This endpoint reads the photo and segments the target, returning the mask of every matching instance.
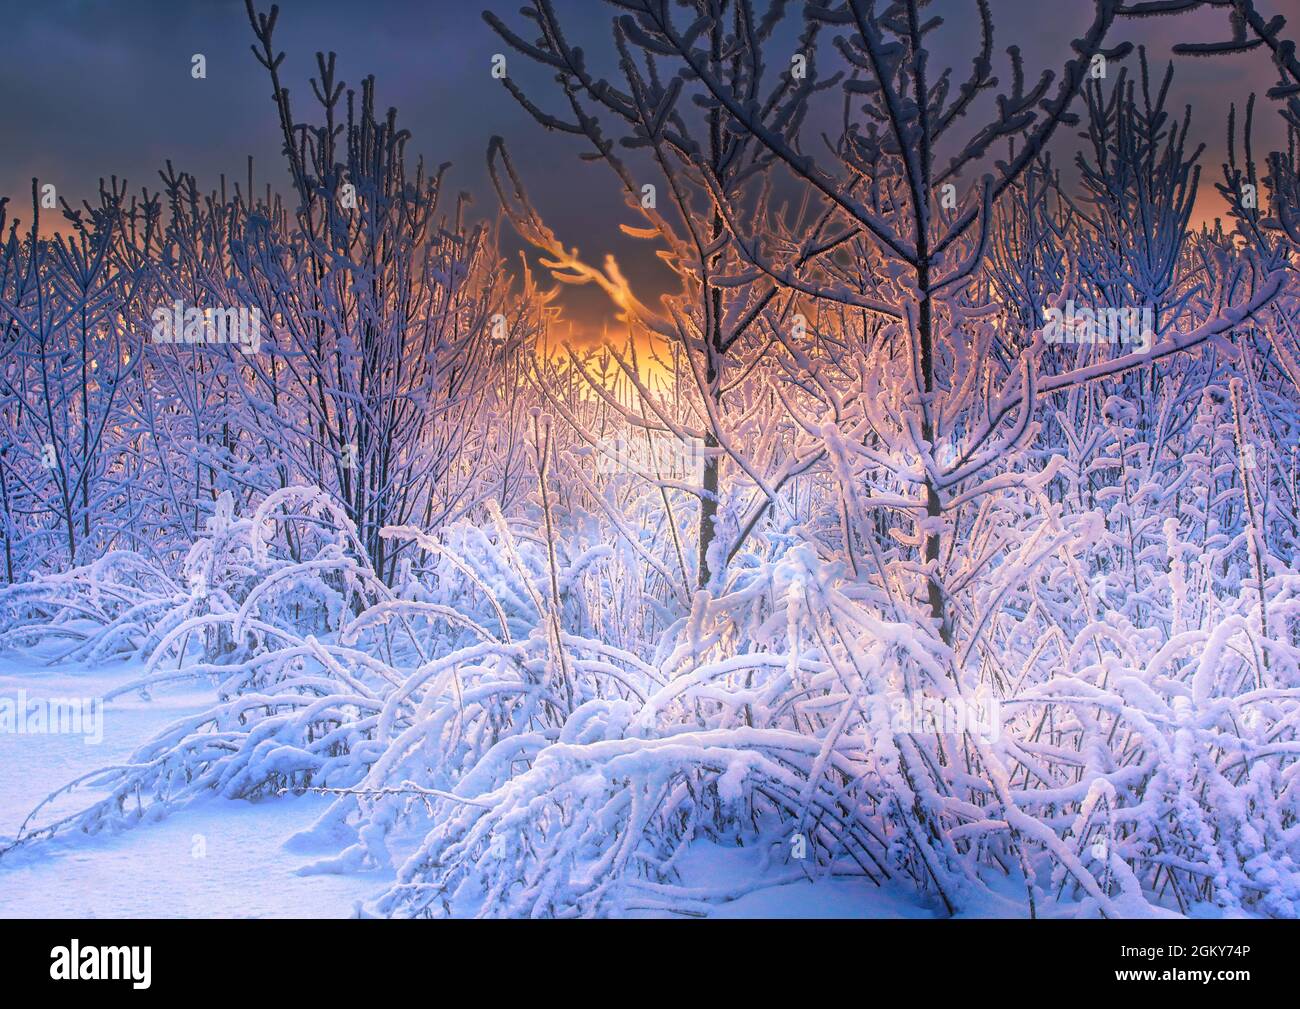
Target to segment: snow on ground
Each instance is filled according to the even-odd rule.
[[[312,861],[313,854],[284,847],[291,836],[310,827],[331,800],[310,795],[256,803],[215,798],[198,802],[159,821],[116,833],[78,835],[11,853],[0,861],[0,917],[344,917],[386,885],[388,874],[297,875],[299,867]],[[0,837],[13,837],[35,804],[77,776],[128,759],[134,749],[173,720],[204,709],[215,696],[211,685],[191,685],[153,693],[147,700],[134,693],[104,704],[102,741],[92,742],[73,734],[22,735],[0,732]],[[934,914],[906,890],[878,889],[865,880],[833,878],[760,887],[710,911],[713,917],[928,917]],[[17,699],[24,691],[29,702],[52,698],[97,698],[138,677],[140,668],[118,664],[84,671],[7,654],[0,657],[0,698]],[[747,889],[756,883],[756,852],[701,843],[681,866],[685,883],[705,889]],[[66,812],[88,805],[102,794],[85,786],[49,808]],[[665,912],[630,912],[641,917]]]
[[[723,918],[928,918],[936,916],[935,910],[921,905],[914,889],[888,884],[879,888],[864,878],[824,878],[807,879],[756,888],[714,908],[708,917]],[[751,888],[761,877],[758,852],[753,849],[739,849],[703,842],[694,845],[680,865],[683,885],[709,890]]]
[[[320,795],[257,803],[219,799],[201,802],[159,821],[115,834],[79,836],[13,853],[0,862],[0,917],[274,917],[341,917],[384,882],[378,875],[305,877],[294,874],[305,857],[281,849],[287,837],[311,825],[330,800]],[[202,709],[213,699],[211,687],[157,693],[150,701],[134,696],[109,701],[105,708],[103,742],[93,745],[74,735],[21,735],[0,733],[0,834],[12,837],[34,805],[54,790],[82,773],[126,759],[133,749],[171,721]],[[16,698],[23,689],[31,700],[53,697],[96,697],[136,677],[139,670],[120,666],[97,672],[46,668],[7,656],[0,664],[0,697]],[[65,811],[88,804],[100,794],[86,788],[56,807]]]

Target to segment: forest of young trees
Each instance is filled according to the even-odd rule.
[[[528,136],[482,139],[497,205],[477,216],[429,164],[370,78],[351,88],[328,53],[291,103],[271,10],[248,1],[250,65],[268,80],[284,151],[271,185],[197,178],[168,162],[155,192],[104,182],[95,202],[44,208],[39,187],[0,206],[0,648],[69,664],[135,667],[123,694],[210,683],[212,706],[169,726],[123,763],[68,786],[99,790],[71,813],[40,805],[0,854],[150,820],[206,795],[273,801],[312,790],[334,796],[311,836],[338,842],[309,872],[390,871],[366,911],[390,916],[700,914],[774,881],[845,875],[909,886],[936,914],[1300,916],[1300,68],[1293,29],[1262,0],[1092,0],[1064,5],[1076,38],[1066,61],[1046,66],[998,41],[992,0],[972,0],[982,28],[958,66],[939,65],[928,43],[947,5],[913,0],[612,0],[591,6],[611,49],[597,72],[550,0],[490,6],[492,100],[516,101],[626,197],[614,230],[644,241],[673,276],[671,295],[639,297],[615,260],[586,260],[529,197]],[[1235,100],[1230,122],[1203,121],[1173,100],[1180,57],[1270,62],[1277,87]],[[619,338],[593,349],[563,344],[557,283],[595,286],[619,316]],[[683,883],[679,865],[699,842],[759,850],[765,872],[706,888]],[[260,345],[187,324],[173,341],[155,337],[175,307],[261,320]],[[1129,28],[1157,16],[1172,39],[1165,52],[1125,42]],[[1182,41],[1181,18],[1211,10],[1221,41]],[[1194,226],[1197,194],[1220,195],[1227,216]],[[1207,164],[1202,139],[1227,132],[1227,163]],[[1253,142],[1266,118],[1282,149],[1261,152]]]

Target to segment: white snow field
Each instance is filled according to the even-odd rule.
[[[365,874],[305,877],[294,872],[305,858],[282,850],[285,838],[310,825],[329,800],[322,796],[304,794],[257,803],[213,797],[136,828],[89,836],[77,834],[28,851],[15,851],[0,864],[0,917],[340,917],[377,887],[376,877]],[[127,759],[135,747],[179,717],[198,712],[211,703],[214,691],[210,687],[160,692],[147,701],[133,695],[112,700],[105,707],[103,741],[88,745],[81,736],[69,734],[21,735],[0,732],[0,835],[14,836],[34,805],[79,775]],[[140,668],[117,663],[95,671],[44,667],[9,654],[0,661],[0,698],[16,699],[21,689],[30,697],[98,697],[134,678]],[[61,811],[89,803],[103,794],[89,787],[57,805]]]

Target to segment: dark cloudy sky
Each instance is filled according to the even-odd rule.
[[[243,179],[246,155],[255,155],[257,182],[287,189],[267,75],[253,58],[243,0],[0,0],[0,196],[11,196],[10,213],[26,218],[32,176],[57,184],[61,195],[81,199],[94,191],[101,176],[127,177],[134,189],[159,186],[157,171],[166,159],[215,188],[220,173]],[[337,51],[339,74],[351,87],[369,72],[377,75],[379,107],[397,106],[400,123],[413,132],[412,148],[433,164],[452,161],[451,184],[474,194],[479,214],[496,214],[484,165],[490,135],[504,135],[548,224],[593,262],[614,251],[639,290],[662,286],[663,274],[645,246],[617,234],[618,221],[633,221],[607,168],[578,161],[586,141],[543,131],[488,74],[491,56],[505,47],[480,17],[486,6],[517,27],[519,0],[282,0],[276,43],[288,54],[282,70],[299,118],[309,118],[315,51]],[[1281,132],[1275,106],[1261,95],[1276,77],[1263,52],[1227,58],[1177,60],[1172,106],[1193,105],[1193,136],[1204,143],[1201,217],[1219,209],[1210,183],[1220,177],[1228,104],[1260,91],[1258,153],[1277,143]],[[1061,66],[1070,57],[1069,42],[1091,22],[1092,0],[992,0],[998,51],[1019,44],[1031,73]],[[1226,17],[1208,9],[1189,16],[1122,23],[1110,40],[1145,43],[1162,70],[1173,42],[1226,38]],[[933,44],[934,62],[965,76],[977,35],[973,1],[939,0],[929,8],[948,20]],[[574,42],[584,45],[593,64],[611,75],[609,20],[614,9],[596,0],[556,0]],[[509,73],[550,111],[562,112],[550,74],[512,54]],[[579,292],[567,302],[586,328],[599,324],[599,295]],[[192,80],[189,61],[195,52],[207,56],[207,80]],[[1295,0],[1260,0],[1266,17],[1295,5]],[[1300,28],[1298,16],[1285,34]]]

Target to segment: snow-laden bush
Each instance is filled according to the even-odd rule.
[[[349,602],[359,570],[348,556],[356,537],[343,512],[324,495],[304,488],[289,488],[269,496],[250,518],[236,520],[231,494],[221,494],[206,525],[208,535],[195,543],[175,576],[137,554],[117,551],[83,567],[0,588],[0,613],[7,619],[0,645],[29,645],[51,639],[70,639],[74,643],[59,657],[79,661],[149,657],[151,671],[169,658],[182,661],[196,651],[208,662],[224,664],[261,651],[268,628],[289,620],[298,628],[328,630],[337,627],[340,612]],[[287,548],[275,552],[269,542],[278,532]],[[280,509],[303,506],[300,513],[279,515]],[[287,564],[286,550],[297,559]]]
[[[81,813],[24,829],[22,840],[144,821],[198,794],[253,798],[312,788],[337,795],[310,835],[341,846],[306,872],[392,869],[397,879],[368,909],[383,915],[605,915],[636,909],[700,909],[770,882],[826,872],[908,880],[940,911],[1007,905],[1008,880],[1024,894],[1018,912],[1120,915],[1185,912],[1209,902],[1226,912],[1294,916],[1299,903],[1296,773],[1300,652],[1278,628],[1295,626],[1300,572],[1275,562],[1267,591],[1271,636],[1262,636],[1258,593],[1219,594],[1212,619],[1191,620],[1186,589],[1192,548],[1168,522],[1163,556],[1146,556],[1143,587],[1127,605],[1182,615],[1170,633],[1133,626],[1122,605],[1055,623],[1079,591],[1079,571],[1111,547],[1096,514],[1047,520],[1058,533],[1043,565],[1013,564],[1000,590],[1015,595],[1019,620],[994,619],[1001,654],[1020,657],[995,677],[963,662],[924,623],[887,618],[888,600],[807,544],[787,543],[772,560],[743,567],[717,597],[703,591],[653,651],[640,656],[582,633],[594,620],[573,585],[611,559],[607,553],[556,554],[499,515],[486,530],[461,523],[432,538],[410,528],[394,532],[425,550],[396,590],[386,590],[368,571],[345,520],[311,492],[295,487],[268,501],[251,518],[218,521],[191,555],[190,577],[207,577],[209,608],[174,623],[155,647],[142,687],[184,670],[223,678],[216,706],[173,724],[121,766],[92,777],[109,795]],[[759,848],[768,875],[711,889],[688,885],[679,873],[684,852],[700,839]],[[312,537],[281,535],[284,522],[312,528]],[[305,613],[317,614],[317,633],[300,632]],[[270,544],[297,542],[298,558]],[[206,641],[206,656],[181,642]]]
[[[510,541],[504,551],[473,527],[450,528],[441,544],[413,530],[392,530],[391,536],[412,536],[442,562],[434,568],[435,589],[410,582],[400,594],[386,588],[371,571],[350,522],[326,495],[298,486],[270,495],[249,519],[235,519],[227,498],[209,524],[209,536],[195,544],[184,568],[193,593],[171,596],[172,607],[137,629],[141,639],[156,640],[141,678],[115,692],[142,691],[181,678],[217,678],[220,702],[209,711],[175,723],[135,753],[127,765],[88,777],[111,794],[80,814],[22,831],[20,841],[76,828],[89,831],[134,821],[206,791],[247,799],[292,788],[354,786],[377,761],[387,773],[410,762],[427,763],[445,742],[448,762],[473,760],[513,726],[537,717],[558,724],[576,697],[601,691],[583,678],[634,681],[618,664],[635,660],[593,641],[586,649],[592,658],[571,662],[554,648],[557,625],[524,572],[538,558]],[[596,556],[588,552],[556,575],[561,607],[568,583]],[[64,610],[79,613],[85,609],[74,596],[59,601]],[[507,582],[529,586],[520,594],[504,590]],[[116,617],[98,632],[102,636],[122,621]]]
[[[119,656],[141,658],[158,642],[157,627],[183,619],[186,594],[182,586],[149,561],[135,553],[114,550],[89,565],[0,588],[0,616],[5,630],[0,631],[0,647],[32,646],[42,642],[59,642],[59,653],[69,660],[96,661]]]
[[[989,902],[995,877],[1032,878],[1025,903],[1037,913],[1062,900],[1080,914],[1134,915],[1210,901],[1227,911],[1294,916],[1299,896],[1294,778],[1300,690],[1254,684],[1251,652],[1268,651],[1294,684],[1297,650],[1252,634],[1249,599],[1214,630],[1131,647],[1102,622],[1090,626],[1077,638],[1074,669],[1052,671],[1033,654],[1016,682],[989,698],[968,678],[952,682],[939,643],[911,627],[874,618],[807,551],[797,551],[762,575],[762,586],[702,605],[677,648],[658,665],[666,684],[638,707],[593,701],[519,774],[509,768],[510,745],[468,774],[449,796],[431,796],[430,830],[375,907],[384,914],[464,912],[546,915],[613,913],[632,906],[679,907],[708,896],[677,886],[675,864],[687,844],[700,837],[762,846],[773,859],[792,867],[792,847],[804,837],[822,870],[908,878],[950,912]],[[924,726],[917,697],[943,698],[939,711],[958,712],[989,704],[1002,710],[996,722]],[[781,602],[754,622],[759,596]],[[1300,583],[1292,572],[1279,587],[1289,596]],[[373,809],[391,816],[395,800],[383,797]]]

